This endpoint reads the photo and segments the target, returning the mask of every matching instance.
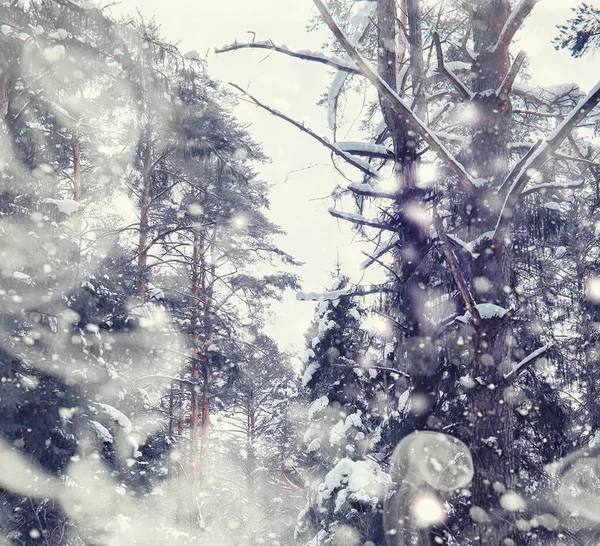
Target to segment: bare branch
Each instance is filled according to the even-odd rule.
[[[294,51],[290,50],[284,45],[276,45],[271,40],[257,42],[243,43],[236,42],[224,46],[220,48],[215,49],[215,53],[219,54],[247,48],[254,49],[264,49],[278,52],[296,58],[307,61],[311,61],[327,65],[340,70],[353,73],[360,73],[355,64],[344,60],[324,55],[319,52],[305,51]]]
[[[582,156],[580,157],[573,156],[559,152],[554,152],[553,155],[555,159],[569,161],[579,162],[593,168],[600,168],[600,163],[593,161]],[[576,152],[577,154],[577,149]]]
[[[577,157],[558,151],[553,152],[552,158],[556,160],[560,160],[577,162],[585,164],[593,168],[600,168],[600,163],[587,158],[578,153],[576,148]],[[529,151],[535,144],[524,142],[515,142],[508,145],[511,152],[515,150],[522,150]],[[551,117],[560,117],[562,119],[564,118],[558,114]],[[575,148],[571,141],[571,145]],[[569,137],[570,142],[572,137]]]
[[[531,176],[531,171],[541,168],[551,155],[562,143],[585,117],[593,110],[600,101],[600,82],[593,88],[580,102],[548,138],[535,148],[527,160],[521,167],[519,173],[515,178],[508,192],[499,218],[497,223],[493,240],[493,246],[500,246],[510,222],[512,215],[512,210]]]
[[[470,101],[472,98],[472,94],[450,69],[445,66],[443,58],[443,54],[440,37],[438,33],[434,31],[433,36],[437,58],[437,64],[438,72],[443,75],[456,90],[465,101]]]
[[[253,103],[275,116],[286,121],[310,136],[326,147],[338,156],[342,158],[351,165],[360,170],[365,174],[379,179],[381,176],[377,171],[371,168],[369,164],[352,157],[352,155],[342,150],[304,125],[304,124],[294,120],[286,115],[268,106],[261,102],[253,96],[236,84],[229,82],[229,84],[251,100]]]
[[[367,370],[372,369],[386,373],[395,374],[408,378],[411,376],[408,373],[392,368],[380,366],[369,366],[363,367],[359,365],[353,366],[349,365],[337,364],[332,364],[333,367],[351,369],[362,369]]]
[[[387,243],[378,249],[371,255],[366,254],[369,258],[360,264],[361,269],[365,269],[372,265],[374,262],[380,263],[379,260],[382,256],[394,248],[399,243],[400,239],[396,232]]]
[[[346,213],[329,207],[328,211],[333,217],[337,218],[354,223],[354,224],[361,225],[378,229],[383,229],[387,230],[394,231],[393,227],[383,224],[375,219],[368,219],[360,215],[352,213]]]
[[[439,157],[449,165],[458,177],[459,181],[470,194],[476,195],[478,190],[471,177],[463,166],[418,117],[414,113],[388,84],[379,77],[350,42],[338,26],[321,0],[313,0],[320,13],[334,35],[344,48],[350,57],[357,65],[365,77],[377,88],[378,92],[390,102],[391,107],[401,119],[406,119],[408,124],[430,147]]]
[[[167,236],[171,234],[182,230],[183,229],[187,229],[187,226],[184,226],[181,222],[174,227],[158,234],[146,245],[142,251],[146,252],[159,241]]]
[[[533,8],[540,0],[521,0],[509,16],[503,28],[496,44],[494,50],[502,49],[507,50],[515,35],[525,20],[531,12]]]
[[[148,174],[154,172],[154,171],[159,164],[174,150],[174,147],[169,147],[164,150],[164,151],[150,166],[148,169]]]
[[[462,273],[457,259],[451,247],[441,219],[434,208],[433,214],[434,224],[444,255],[449,266],[455,282],[467,309],[470,313],[474,323],[478,326],[481,322],[481,317],[479,311],[476,306],[475,301],[469,289]]]
[[[526,57],[526,53],[524,51],[520,51],[511,66],[508,72],[496,94],[500,97],[504,97],[508,98],[508,96],[512,90],[513,85],[517,75]]]
[[[191,386],[197,385],[194,382],[180,378],[166,375],[151,375],[149,376],[145,376],[139,379],[138,381],[140,385],[147,384],[156,381],[168,381],[175,382]]]
[[[369,259],[376,263],[377,263],[389,272],[395,278],[398,283],[402,283],[403,281],[402,280],[396,272],[390,267],[379,259],[372,256],[366,252],[361,250],[361,253],[365,255]]]

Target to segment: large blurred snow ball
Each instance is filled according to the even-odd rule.
[[[596,524],[600,523],[600,457],[580,457],[562,476],[561,483],[557,492],[562,508],[571,516],[583,518]]]
[[[448,435],[427,431],[420,431],[411,434],[402,440],[396,448],[392,457],[392,470],[399,476],[393,475],[393,478],[400,477],[404,478],[417,476],[419,481],[425,482],[436,489],[442,491],[452,491],[466,486],[471,482],[473,475],[473,461],[468,447],[461,441]]]
[[[400,529],[404,525],[403,521],[408,514],[415,527],[424,528],[444,521],[446,514],[443,499],[434,492],[428,490],[428,486],[439,492],[450,492],[465,488],[471,483],[474,473],[474,467],[472,457],[468,448],[463,442],[451,436],[431,431],[417,431],[404,438],[396,447],[392,456],[390,472],[392,481],[399,486],[396,494],[389,497],[385,500],[384,521],[386,531],[394,544],[404,544],[398,530],[394,531],[400,521]]]

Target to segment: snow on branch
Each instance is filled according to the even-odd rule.
[[[443,131],[437,131],[434,133],[439,140],[444,141],[464,147],[468,147],[471,143],[471,137],[469,136],[458,135],[456,134]]]
[[[372,285],[368,286],[351,288],[351,287],[345,289],[333,291],[317,293],[318,292],[298,292],[295,298],[299,301],[334,301],[346,296],[363,296],[376,293],[393,293],[394,289],[386,285]]]
[[[348,163],[361,171],[365,174],[372,177],[377,178],[381,177],[380,173],[371,167],[370,164],[349,154],[319,135],[303,124],[272,108],[259,101],[259,100],[236,84],[229,82],[230,85],[239,91],[256,105],[277,117],[286,121],[315,139],[338,156],[342,158]]]
[[[328,211],[332,216],[344,220],[349,221],[355,224],[364,226],[371,227],[378,229],[393,230],[391,226],[383,224],[376,219],[368,219],[358,214],[352,213],[348,213],[331,208],[329,208]]]
[[[546,183],[533,186],[522,191],[521,196],[522,197],[538,192],[543,191],[547,191],[565,189],[574,189],[581,188],[584,184],[586,180],[582,180],[582,181],[574,183]]]
[[[254,49],[264,49],[278,52],[301,60],[317,62],[346,72],[359,73],[359,71],[354,63],[334,57],[327,56],[320,52],[305,50],[291,51],[287,46],[274,44],[271,40],[240,43],[237,40],[232,43],[215,49],[215,53],[219,54],[247,48]]]
[[[514,380],[524,371],[530,366],[534,363],[534,361],[545,353],[551,348],[552,344],[546,344],[529,355],[519,362],[513,370],[504,376],[504,380],[506,383],[510,383]]]
[[[372,186],[366,183],[352,183],[347,186],[347,189],[358,195],[365,197],[376,198],[387,198],[392,199],[396,197],[398,193],[393,191],[378,188],[377,186]]]
[[[334,144],[343,151],[356,155],[361,155],[369,157],[387,159],[393,159],[394,157],[393,151],[382,145],[368,142],[346,141],[339,141]]]
[[[515,176],[506,196],[495,230],[493,242],[494,246],[500,246],[510,222],[512,211],[528,180],[536,173],[577,126],[597,105],[600,101],[600,80],[589,93],[579,103],[547,139],[534,147],[524,163],[520,167],[519,173]],[[509,176],[513,176],[512,171]]]
[[[434,31],[433,36],[437,58],[437,67],[438,73],[442,74],[456,90],[465,101],[470,101],[473,97],[472,93],[467,88],[448,67],[444,63],[442,47],[440,37],[438,33]]]
[[[540,0],[521,0],[517,6],[512,11],[507,19],[496,44],[493,48],[493,50],[501,49],[506,50],[509,46],[517,32],[534,7]]]
[[[470,254],[473,258],[477,256],[479,247],[487,242],[492,240],[494,233],[493,231],[489,231],[482,234],[478,237],[472,241],[466,242],[456,236],[451,234],[447,234],[449,241],[456,246]]]
[[[321,0],[313,0],[324,20],[336,38],[347,52],[350,57],[357,65],[362,73],[376,88],[381,95],[389,102],[392,109],[401,119],[406,119],[408,124],[450,168],[454,171],[463,187],[472,195],[476,195],[478,190],[471,177],[463,166],[419,118],[412,110],[398,95],[369,65],[355,47],[351,43],[337,24]]]

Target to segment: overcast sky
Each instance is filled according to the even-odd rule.
[[[249,31],[255,32],[257,40],[271,39],[292,49],[319,49],[327,34],[306,31],[309,21],[316,13],[311,0],[216,0],[209,2],[198,0],[123,0],[111,10],[115,13],[135,13],[136,9],[148,17],[155,16],[166,39],[179,43],[182,51],[197,50],[202,54],[208,52],[208,71],[212,77],[225,82],[234,82],[251,91],[255,96],[326,136],[331,136],[327,127],[325,108],[316,105],[331,80],[331,73],[327,67],[260,50],[244,50],[216,56],[212,49],[234,41],[250,41]],[[359,275],[358,264],[364,258],[359,251],[369,249],[368,245],[350,244],[355,237],[349,229],[344,229],[326,212],[332,201],[326,198],[340,179],[331,165],[329,153],[317,143],[284,122],[255,107],[241,103],[236,112],[240,121],[251,124],[250,131],[273,161],[260,170],[262,178],[273,184],[271,218],[286,230],[287,236],[279,242],[283,248],[305,263],[299,270],[304,291],[319,291],[331,283],[331,273],[338,251],[346,273],[356,279]],[[557,33],[555,25],[564,23],[580,0],[543,0],[536,7],[517,38],[513,51],[524,49],[528,54],[532,83],[542,85],[576,82],[586,92],[598,78],[598,56],[574,60],[564,51],[556,51],[550,42]],[[270,330],[284,348],[292,345],[297,351],[303,347],[303,336],[315,309],[311,302],[296,302],[293,294],[287,294],[283,304],[276,306],[277,319]]]

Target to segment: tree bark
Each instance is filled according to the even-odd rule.
[[[149,165],[150,161],[150,150],[145,150],[144,163],[142,175],[142,184],[140,202],[140,221],[137,253],[138,259],[138,268],[137,291],[138,297],[143,298],[146,292],[149,227],[149,216],[151,200],[150,199],[150,170]]]
[[[80,235],[82,230],[81,200],[82,198],[81,173],[81,166],[80,143],[79,136],[77,131],[72,131],[71,142],[73,161],[73,200],[79,204],[79,209],[73,214],[73,228],[76,235]]]
[[[510,318],[506,316],[502,318],[487,319],[470,329],[473,351],[468,373],[483,383],[468,391],[468,415],[471,427],[470,447],[475,466],[475,473],[471,490],[473,505],[483,508],[492,518],[488,524],[471,525],[473,543],[489,546],[500,546],[516,540],[514,525],[505,519],[499,508],[500,492],[514,487],[513,408],[505,391],[497,386],[501,385],[503,374],[510,359],[510,348],[508,342],[511,336]],[[468,209],[470,213],[467,230],[470,241],[494,228],[502,204],[496,192],[508,173],[510,156],[508,149],[511,119],[511,104],[508,96],[489,92],[500,88],[507,75],[509,67],[508,47],[494,48],[511,11],[509,0],[490,0],[478,3],[473,9],[472,22],[475,51],[479,52],[473,67],[475,73],[473,106],[475,110],[468,170],[473,177],[488,179],[488,183],[478,194],[469,198]],[[507,288],[510,282],[511,249],[509,245],[488,245],[484,243],[470,263],[469,275],[476,303],[490,302],[504,308],[508,307]]]
[[[202,362],[203,387],[202,394],[201,437],[201,479],[203,483],[206,479],[208,464],[210,421],[210,383],[211,379],[210,362],[210,353],[208,350],[213,343],[214,335],[211,318],[213,302],[213,289],[215,277],[216,262],[215,247],[215,242],[217,234],[216,227],[211,234],[211,240],[208,246],[207,252],[203,254],[203,270],[211,275],[209,279],[207,274],[203,275],[202,291],[204,300],[204,344]]]
[[[189,465],[191,488],[190,509],[191,526],[195,526],[199,523],[198,502],[198,432],[199,410],[199,379],[200,375],[199,362],[201,355],[200,324],[200,287],[204,282],[205,273],[202,267],[201,258],[204,245],[202,235],[194,227],[193,234],[192,273],[191,290],[192,318],[192,347],[191,370],[192,384],[190,410],[190,442]]]

